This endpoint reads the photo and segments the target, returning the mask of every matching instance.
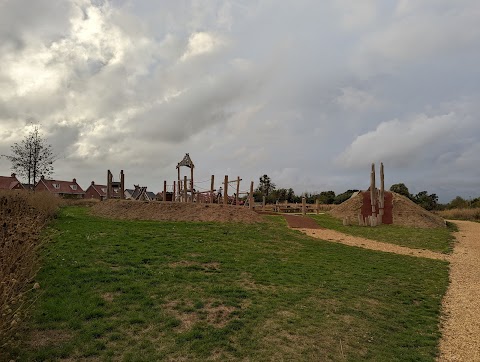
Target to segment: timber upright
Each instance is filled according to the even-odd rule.
[[[121,170],[120,175],[120,182],[116,181],[117,182],[113,181],[113,175],[109,169],[107,172],[107,185],[106,200],[114,198],[119,199],[125,199],[125,185],[124,174],[123,170]]]

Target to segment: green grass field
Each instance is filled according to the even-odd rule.
[[[342,220],[333,217],[327,214],[322,214],[318,215],[308,215],[317,221],[319,225],[329,229],[336,230],[350,235],[362,237],[378,241],[419,249],[426,249],[447,254],[453,251],[454,238],[451,232],[457,230],[454,224],[447,222],[447,228],[439,228],[429,229],[415,228],[396,225],[382,225],[375,227],[365,227],[357,225],[343,226]]]
[[[87,208],[66,207],[47,231],[51,240],[43,249],[42,266],[37,278],[41,286],[36,303],[26,324],[23,338],[15,348],[4,354],[7,358],[16,357],[21,361],[61,360],[181,361],[230,360],[263,361],[434,361],[437,352],[440,303],[448,283],[448,264],[444,262],[364,250],[310,238],[287,228],[283,219],[271,216],[265,223],[253,225],[207,223],[118,221],[89,216]]]

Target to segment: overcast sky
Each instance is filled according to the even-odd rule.
[[[371,162],[384,162],[386,185],[404,182],[413,194],[426,189],[446,202],[458,195],[468,198],[480,196],[480,0],[284,0],[161,0],[0,0],[0,154],[9,154],[11,145],[27,135],[30,123],[41,123],[41,130],[59,156],[53,178],[69,180],[75,177],[85,189],[92,180],[105,184],[107,168],[117,176],[123,168],[129,188],[134,182],[160,192],[165,179],[171,184],[176,177],[176,165],[188,151],[195,165],[196,180],[205,181],[212,174],[257,182],[260,175],[268,174],[279,187],[293,187],[297,193],[333,190],[338,193],[354,188],[367,189]],[[0,175],[10,175],[10,163],[0,158]],[[198,184],[199,190],[209,184]]]

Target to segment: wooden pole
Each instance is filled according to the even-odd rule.
[[[319,199],[317,199],[315,200],[316,208],[316,213],[318,216],[319,212]]]
[[[376,164],[372,163],[371,170],[371,183],[370,190],[372,214],[373,217],[376,217],[376,213],[375,202],[376,194],[375,190],[376,186],[375,179],[375,165]]]
[[[125,199],[125,183],[124,172],[122,169],[120,173],[121,181],[121,192],[120,199]]]
[[[179,201],[181,201],[181,191],[182,185],[180,172],[180,168],[181,167],[177,166],[178,176],[177,181],[178,179],[178,193]]]
[[[164,202],[167,201],[167,182],[165,179],[163,187],[163,200]]]
[[[188,202],[187,195],[187,177],[185,174],[184,178],[183,193],[184,201],[182,202]]]
[[[190,185],[191,199],[192,203],[194,200],[194,173],[193,166],[191,166],[191,174]]]
[[[249,208],[252,209],[253,209],[254,198],[253,195],[254,183],[252,180],[250,185],[249,202]]]
[[[304,197],[302,197],[302,214],[305,215],[306,215],[306,198]]]
[[[110,182],[110,170],[107,170],[107,191],[106,198],[107,200],[110,199],[110,187],[111,189]]]
[[[235,205],[238,205],[239,204],[239,200],[240,184],[240,178],[241,177],[237,176],[237,183],[236,192]]]
[[[265,210],[266,200],[266,196],[263,196],[262,205],[262,210],[264,211]]]
[[[214,175],[211,175],[211,182],[210,199],[210,203],[213,203],[214,201]]]
[[[228,205],[228,175],[225,175],[224,184],[224,199],[223,201],[224,205]]]
[[[173,202],[177,201],[175,200],[177,195],[176,194],[176,181],[173,181],[173,189],[172,202]]]

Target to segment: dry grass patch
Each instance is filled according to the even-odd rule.
[[[50,330],[35,330],[31,332],[29,342],[30,345],[35,348],[39,348],[56,345],[60,343],[64,343],[72,338],[72,334],[66,330],[59,330],[54,329]]]

